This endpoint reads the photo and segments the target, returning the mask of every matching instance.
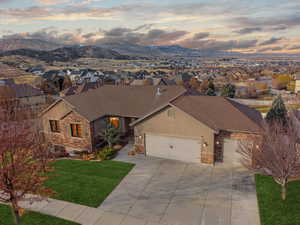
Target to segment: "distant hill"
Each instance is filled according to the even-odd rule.
[[[223,51],[206,50],[202,50],[187,48],[178,45],[162,46],[142,46],[126,42],[120,43],[107,43],[94,46],[84,46],[80,45],[66,46],[37,39],[0,39],[0,53],[7,55],[19,55],[33,57],[45,61],[69,61],[78,58],[99,58],[122,59],[132,59],[132,57],[143,58],[177,56],[184,56],[182,57],[191,56],[207,56],[212,57],[216,56],[223,57],[227,57],[239,56],[242,54]]]
[[[233,53],[221,51],[207,50],[202,50],[187,48],[178,45],[162,46],[142,46],[124,42],[124,43],[109,44],[105,44],[99,45],[100,47],[108,49],[111,49],[120,53],[120,54],[124,54],[132,56],[157,57],[162,56],[185,56],[183,57],[190,56],[233,56],[240,55],[240,53]]]
[[[37,39],[0,39],[0,52],[7,51],[9,51],[19,49],[31,49],[45,51],[50,51],[58,48],[63,47],[62,45],[55,43],[45,41]]]
[[[57,61],[66,62],[74,60],[81,58],[94,58],[117,59],[131,59],[131,57],[126,55],[122,55],[115,51],[99,47],[93,46],[71,46],[67,47],[63,47],[50,51],[43,51],[31,49],[19,49],[0,53],[0,57],[3,56],[10,56],[14,55],[30,57],[44,61],[49,62]]]

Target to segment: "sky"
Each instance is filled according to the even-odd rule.
[[[142,45],[177,45],[204,50],[238,51],[248,53],[300,53],[300,1],[293,0],[180,0],[44,0],[0,0],[0,38],[16,38],[37,39],[64,44],[97,44],[127,42]]]

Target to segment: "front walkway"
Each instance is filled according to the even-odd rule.
[[[145,157],[142,155],[133,156],[128,156],[127,153],[131,148],[129,144],[125,149],[123,149],[115,160],[135,163],[136,165],[130,173],[124,178],[120,184],[108,197],[101,205],[98,209],[57,200],[52,200],[35,203],[32,206],[24,202],[23,207],[33,211],[38,211],[50,215],[76,222],[83,225],[260,225],[259,218],[255,187],[252,176],[245,170],[222,166],[206,166],[195,164],[191,164],[168,160]]]

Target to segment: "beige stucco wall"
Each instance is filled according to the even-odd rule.
[[[179,137],[184,138],[196,139],[208,143],[207,147],[202,147],[202,153],[210,156],[209,162],[211,161],[214,153],[214,136],[215,132],[210,128],[204,124],[195,119],[179,109],[169,107],[154,115],[146,120],[135,126],[135,137],[136,145],[144,144],[144,135],[148,133],[158,135]],[[173,110],[174,117],[168,117],[168,111],[168,110]],[[205,162],[205,157],[206,156],[202,155]],[[142,138],[138,138],[139,135]]]
[[[300,80],[296,80],[295,85],[295,91],[296,93],[300,92]]]

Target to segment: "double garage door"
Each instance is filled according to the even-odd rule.
[[[201,145],[200,140],[187,139],[183,138],[163,136],[150,135],[148,133],[146,136],[146,155],[169,159],[182,161],[187,162],[195,162],[200,163],[201,149]]]

